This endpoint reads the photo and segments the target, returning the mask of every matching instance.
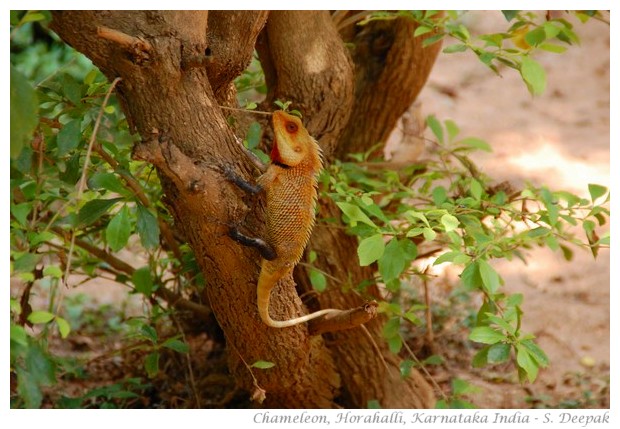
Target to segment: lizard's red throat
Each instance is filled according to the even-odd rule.
[[[282,163],[282,161],[280,153],[278,149],[278,144],[277,139],[274,139],[270,156],[271,161],[274,163],[279,164],[277,163]]]

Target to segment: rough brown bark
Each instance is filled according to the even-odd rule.
[[[333,152],[346,125],[353,105],[353,66],[343,42],[332,23],[328,11],[272,11],[258,45],[259,56],[264,70],[269,91],[264,106],[271,106],[276,99],[293,101],[293,108],[300,110],[304,114],[305,125],[311,134],[321,143],[324,153],[328,156]]]
[[[274,407],[365,407],[370,399],[378,399],[383,407],[417,408],[433,406],[432,390],[416,371],[409,380],[400,380],[396,358],[388,352],[381,338],[381,321],[368,324],[369,337],[361,328],[340,332],[323,336],[309,336],[306,325],[280,330],[267,328],[257,316],[255,290],[260,258],[254,250],[241,247],[226,236],[227,223],[247,223],[260,234],[261,211],[238,190],[222,180],[214,165],[229,164],[246,175],[251,170],[217,104],[234,104],[233,78],[249,62],[257,34],[267,18],[264,12],[175,12],[74,11],[54,13],[53,27],[64,40],[89,57],[109,78],[122,77],[117,93],[130,124],[145,140],[136,148],[136,155],[157,166],[171,212],[195,253],[208,281],[206,291],[212,308],[226,336],[231,370],[240,386],[260,397],[266,390],[266,405]],[[374,119],[375,103],[392,103],[391,97],[369,99],[360,76],[369,76],[368,71],[355,71],[349,55],[327,12],[271,11],[258,45],[269,88],[268,102],[278,98],[295,101],[293,107],[302,110],[308,130],[319,139],[328,156],[336,152],[342,142],[351,149],[354,133],[346,128],[359,126],[355,133],[362,135],[375,125],[387,134],[399,116],[389,115],[388,119]],[[373,276],[372,269],[360,268],[352,251],[358,243],[341,229],[316,228],[312,245],[321,250],[319,264],[338,279],[348,279],[354,285]],[[291,278],[280,283],[272,293],[271,314],[279,320],[299,315],[304,309]],[[333,287],[317,299],[321,307],[352,308],[361,305],[363,298]],[[410,81],[384,71],[375,79],[366,80],[366,85],[392,94]],[[246,367],[259,359],[274,362],[276,366],[266,371]],[[395,40],[386,57],[393,66],[398,52]],[[322,212],[338,217],[334,206],[325,205]],[[370,287],[368,297],[379,296],[376,287]],[[361,47],[373,37],[356,41]],[[417,91],[408,92],[411,103]]]
[[[380,143],[384,144],[397,121],[415,100],[426,81],[441,47],[441,43],[436,43],[427,47],[422,46],[423,40],[434,33],[429,33],[421,37],[412,37],[416,26],[412,21],[406,18],[399,18],[393,21],[375,21],[363,26],[348,26],[342,30],[343,38],[354,46],[352,55],[355,63],[355,95],[354,108],[337,148],[337,157],[343,157],[348,153],[363,152]]]

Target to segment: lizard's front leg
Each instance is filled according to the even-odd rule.
[[[261,186],[257,184],[252,184],[247,181],[238,175],[230,165],[225,165],[220,167],[220,169],[223,174],[228,181],[234,184],[241,189],[253,195],[257,194],[263,190]]]
[[[249,247],[253,247],[257,249],[263,258],[270,261],[276,259],[277,255],[275,249],[263,239],[256,237],[251,237],[246,235],[242,233],[235,227],[229,227],[229,236],[234,240],[244,245]]]

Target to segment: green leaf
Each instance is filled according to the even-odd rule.
[[[448,195],[446,189],[442,186],[438,186],[433,189],[432,194],[433,201],[436,206],[439,206],[448,199]],[[428,222],[425,222],[428,227]],[[424,221],[426,221],[426,218],[424,217]]]
[[[83,93],[83,87],[82,83],[77,81],[73,76],[68,73],[65,73],[60,76],[59,80],[61,83],[64,96],[76,107],[81,105],[81,101]]]
[[[556,224],[558,220],[559,209],[557,204],[552,193],[546,188],[540,188],[540,195],[547,210],[549,224],[552,226]]]
[[[527,232],[528,237],[535,238],[544,236],[551,232],[552,231],[548,228],[540,226],[540,227],[535,228]]]
[[[486,290],[492,294],[496,293],[500,286],[501,280],[498,274],[495,270],[487,261],[483,260],[479,260],[478,262],[480,274],[483,284]]]
[[[56,381],[55,368],[54,364],[49,355],[38,345],[33,344],[28,348],[25,360],[25,367],[31,378],[38,384],[47,386],[51,385]]]
[[[15,259],[13,263],[13,268],[15,272],[32,272],[35,268],[37,264],[41,259],[42,255],[38,254],[28,253],[24,253],[18,256],[14,254]]]
[[[140,330],[139,332],[141,336],[150,341],[154,344],[156,344],[158,340],[158,337],[157,332],[155,328],[147,324],[143,324],[140,326]]]
[[[479,138],[472,137],[468,137],[461,140],[456,143],[457,146],[464,146],[476,149],[487,152],[492,152],[491,146],[485,141]]]
[[[475,368],[481,368],[487,365],[488,363],[488,352],[491,346],[487,345],[488,346],[485,346],[477,352],[474,356],[472,360],[472,366]]]
[[[449,140],[451,141],[459,134],[460,130],[457,124],[452,120],[449,119],[445,121],[444,120],[444,124],[446,129],[448,133]]]
[[[495,364],[501,363],[506,361],[510,358],[510,354],[511,346],[506,343],[496,343],[489,347],[487,355],[487,359],[488,363]]]
[[[315,269],[311,269],[309,273],[310,282],[314,290],[318,292],[322,292],[326,289],[327,285],[327,281],[325,275],[321,272]]]
[[[39,408],[41,405],[43,397],[40,387],[32,375],[29,371],[25,371],[19,367],[17,367],[17,389],[19,397],[23,399],[25,407],[29,409]]]
[[[59,332],[61,336],[63,339],[67,337],[71,330],[70,325],[64,318],[60,317],[56,317],[55,321],[58,327]]]
[[[418,255],[418,249],[416,245],[413,241],[405,239],[406,240],[399,240],[399,244],[401,248],[406,261],[406,263],[410,263],[416,259]]]
[[[470,332],[469,339],[472,341],[485,344],[495,344],[506,339],[505,335],[489,327],[484,326],[480,327],[476,327]]]
[[[129,217],[129,210],[126,204],[121,209],[110,221],[106,229],[106,241],[109,247],[115,252],[117,252],[125,246],[131,234],[131,225]]]
[[[463,52],[467,50],[467,45],[458,43],[450,45],[443,49],[443,53],[450,53]]]
[[[10,329],[10,341],[19,344],[23,346],[28,346],[28,336],[25,330],[22,326],[13,324],[11,322]]]
[[[527,33],[524,37],[525,41],[531,46],[536,47],[547,39],[547,35],[545,30],[542,26],[533,29]]]
[[[170,349],[175,351],[179,353],[188,353],[189,351],[189,346],[184,342],[178,339],[174,338],[170,338],[163,342],[162,346]]]
[[[425,38],[422,43],[422,47],[427,47],[433,44],[438,42],[444,38],[446,34],[447,33],[441,33]]]
[[[80,159],[81,155],[79,152],[75,152],[72,156],[65,160],[65,172],[59,172],[59,178],[63,181],[70,185],[75,185],[80,178],[81,174],[80,165]]]
[[[519,12],[518,10],[503,10],[501,11],[507,21],[509,22],[517,16]]]
[[[50,241],[56,237],[57,236],[53,233],[49,231],[43,231],[39,233],[32,233],[34,234],[28,236],[29,242],[31,246],[36,246],[41,243],[48,241]]]
[[[404,378],[408,378],[411,373],[411,369],[415,366],[415,362],[409,359],[404,359],[406,360],[401,361],[399,365],[401,376]]]
[[[352,204],[344,202],[337,202],[336,204],[347,217],[348,219],[348,223],[352,226],[356,226],[357,222],[361,222],[373,227],[377,227],[376,226],[371,219],[365,214],[359,206]]]
[[[32,202],[26,202],[18,204],[10,204],[10,212],[17,221],[23,226],[27,226],[28,222],[28,216],[32,209]]]
[[[150,267],[146,266],[134,271],[131,280],[134,285],[136,290],[146,296],[150,296],[153,290],[153,280]]]
[[[267,361],[262,360],[258,360],[251,365],[250,366],[255,368],[262,369],[267,369],[271,368],[275,366],[275,363]]]
[[[472,178],[470,184],[470,194],[478,201],[480,201],[483,192],[483,188],[479,181],[476,181],[478,180]]]
[[[258,122],[252,122],[248,128],[246,138],[248,149],[256,149],[259,145],[261,140],[262,132],[262,128]]]
[[[553,53],[557,53],[559,54],[563,53],[568,49],[564,46],[548,43],[543,43],[537,47],[540,49],[549,52]]]
[[[429,241],[433,241],[436,237],[436,232],[430,228],[423,228],[423,230],[422,232],[425,239],[425,240]]]
[[[444,214],[441,218],[441,222],[444,227],[446,232],[449,232],[455,230],[459,225],[459,220],[454,216],[450,214]]]
[[[444,143],[444,139],[443,130],[441,123],[438,121],[434,115],[429,115],[426,120],[427,124],[439,142],[439,143],[443,144]]]
[[[549,359],[545,353],[534,341],[530,340],[523,340],[521,343],[528,351],[530,355],[540,367],[547,367],[549,364]]]
[[[60,157],[65,155],[70,151],[76,148],[80,142],[82,136],[81,131],[81,119],[74,119],[69,122],[62,127],[57,136],[57,141],[58,151],[57,155]]]
[[[480,390],[475,386],[464,380],[458,378],[454,378],[451,382],[452,390],[453,395],[457,396],[467,394],[474,393]]]
[[[89,225],[98,220],[118,202],[122,200],[122,198],[114,198],[112,199],[97,199],[87,202],[80,210],[77,217],[78,219],[79,227],[84,227]]]
[[[151,249],[156,248],[159,244],[160,231],[158,221],[156,217],[149,209],[138,203],[137,206],[137,219],[136,228],[137,232],[140,237],[142,245],[147,249]]]
[[[375,399],[373,399],[367,401],[367,409],[382,409],[382,408],[379,401]]]
[[[399,335],[394,337],[388,338],[387,341],[389,349],[392,353],[397,354],[399,353],[401,349],[403,344],[402,339]]]
[[[517,364],[520,368],[524,370],[530,383],[535,381],[538,373],[539,368],[537,364],[527,349],[521,344],[516,344],[516,352]]]
[[[479,268],[478,261],[473,261],[466,266],[460,276],[462,282],[464,287],[469,290],[473,290],[478,289],[482,287],[482,280],[480,274]]]
[[[43,275],[46,276],[50,276],[54,278],[60,278],[63,276],[63,272],[61,268],[59,266],[49,265],[43,269]]]
[[[414,32],[414,37],[415,37],[428,33],[432,31],[432,28],[425,26],[421,25],[417,27]]]
[[[49,312],[45,311],[33,311],[33,312],[29,314],[28,319],[31,323],[36,324],[44,324],[48,323],[52,320],[54,319],[55,315]]]
[[[529,92],[533,95],[541,95],[544,91],[546,87],[546,73],[543,67],[535,60],[529,57],[523,57],[520,68],[521,75],[528,88]]]
[[[594,203],[597,199],[601,197],[607,193],[607,188],[603,186],[595,184],[588,184],[588,188],[591,198],[592,203]]]
[[[511,311],[508,311],[511,309],[507,309],[501,318],[500,317],[488,311],[485,315],[487,320],[487,323],[491,324],[492,323],[497,325],[501,328],[507,332],[514,335],[517,328],[511,325],[510,322],[512,320],[510,316]],[[511,313],[514,314],[514,311]]]
[[[90,189],[95,190],[100,189],[104,189],[121,194],[127,194],[127,190],[120,180],[116,174],[107,172],[101,172],[93,175],[88,181],[88,185]]]
[[[32,11],[28,11],[20,21],[20,25],[22,25],[29,22],[40,21],[45,19],[45,15],[44,14]]]
[[[357,251],[360,263],[360,266],[367,266],[376,261],[384,254],[385,246],[382,234],[376,234],[362,240],[359,244]]]
[[[423,360],[423,364],[426,365],[440,365],[444,363],[445,361],[443,357],[439,355],[432,355],[427,358]]]
[[[400,317],[391,317],[385,324],[382,331],[384,338],[389,339],[389,338],[398,337],[400,334]]]
[[[25,144],[29,143],[32,137],[34,131],[38,123],[38,109],[39,105],[37,95],[31,84],[23,74],[11,65],[10,68],[10,155],[13,159],[18,156]]]
[[[149,378],[154,378],[157,374],[159,370],[159,364],[160,354],[157,352],[153,352],[146,356],[144,363],[144,366],[146,371]]]
[[[560,248],[562,252],[563,256],[566,261],[571,261],[574,255],[574,252],[568,247],[566,245],[560,244]]]
[[[421,212],[420,212],[413,210],[409,210],[405,213],[405,217],[409,218],[412,222],[416,222],[416,218],[417,219],[421,220],[424,224],[425,226],[430,228],[430,225],[425,215]]]
[[[384,253],[380,258],[378,262],[379,271],[385,283],[387,283],[398,278],[405,268],[406,260],[403,250],[397,238],[392,238],[385,247]]]

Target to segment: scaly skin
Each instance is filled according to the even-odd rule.
[[[317,176],[322,168],[320,147],[303,126],[299,118],[277,110],[273,115],[273,123],[275,139],[271,156],[271,163],[264,174],[258,180],[258,184],[266,191],[267,243],[273,247],[277,256],[272,260],[263,259],[257,287],[257,303],[260,316],[264,323],[272,327],[280,328],[293,326],[330,313],[336,313],[340,310],[327,309],[304,316],[284,321],[274,321],[269,314],[270,293],[279,280],[289,275],[298,263],[309,240],[315,219],[315,209],[317,198]]]

